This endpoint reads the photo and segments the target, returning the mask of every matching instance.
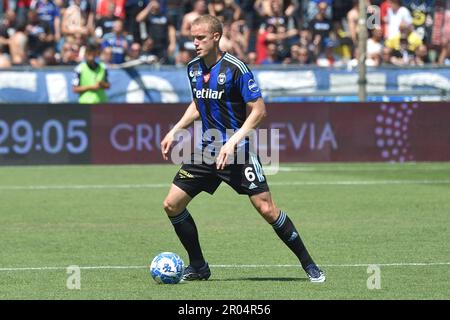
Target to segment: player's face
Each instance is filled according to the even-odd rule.
[[[95,52],[86,52],[85,55],[85,59],[88,65],[93,66],[95,64],[96,54]]]
[[[191,27],[191,35],[193,39],[196,50],[197,55],[201,58],[203,58],[213,53],[215,48],[219,44],[220,37],[219,33],[211,33],[208,29],[208,24],[196,24]]]

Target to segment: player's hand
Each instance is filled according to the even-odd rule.
[[[93,91],[96,91],[100,89],[100,83],[98,82],[96,83],[92,85],[91,85],[89,89]]]
[[[174,140],[174,134],[171,132],[169,132],[164,138],[161,142],[160,147],[161,145],[161,149],[162,155],[164,160],[168,160],[169,158],[168,156],[169,152]]]
[[[228,160],[234,153],[235,146],[232,142],[227,142],[222,147],[216,160],[216,167],[218,170],[222,170],[227,164]]]

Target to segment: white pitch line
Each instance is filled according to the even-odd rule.
[[[42,185],[20,186],[0,186],[0,190],[69,190],[100,189],[138,189],[161,188],[169,188],[171,183],[166,183],[164,184],[133,184],[101,185]]]
[[[370,180],[366,180],[357,181],[359,180],[351,181],[352,180],[347,181],[304,181],[282,182],[269,182],[269,185],[280,186],[288,186],[292,185],[299,186],[332,185],[356,185],[360,186],[371,185],[401,185],[418,184],[422,184],[426,185],[433,184],[439,185],[440,184],[450,184],[450,180]]]
[[[341,181],[304,181],[282,182],[269,182],[269,186],[320,186],[324,185],[335,186],[350,186],[391,185],[410,185],[414,184],[425,185],[443,185],[450,184],[450,180],[365,180],[358,181],[345,180]],[[0,190],[10,191],[31,190],[70,190],[109,189],[140,189],[167,188],[171,187],[169,182],[164,184],[139,184],[95,185],[42,185],[20,186],[0,186]]]
[[[401,166],[393,166],[371,167],[355,167],[357,168],[349,167],[323,167],[325,168],[317,167],[311,167],[307,166],[303,167],[286,167],[282,166],[277,168],[273,168],[273,170],[277,170],[280,172],[342,172],[381,172],[386,171],[393,172],[391,171],[398,172],[396,171],[410,172],[410,168],[414,171],[441,171],[450,170],[450,167],[434,166],[422,166],[414,168],[411,164],[406,167],[406,163]],[[269,165],[265,170],[272,169]]]
[[[381,267],[393,267],[397,266],[401,267],[418,266],[443,266],[450,265],[450,262],[433,262],[429,263],[383,263],[347,264],[321,264],[320,267],[366,267],[371,265],[375,265]],[[244,268],[283,268],[288,267],[299,268],[301,265],[249,265],[239,265],[234,264],[230,265],[210,265],[211,268],[237,268],[235,269]],[[12,267],[8,268],[0,268],[0,272],[15,271],[46,271],[61,270],[65,270],[69,267]],[[126,269],[124,270],[133,269],[145,269],[150,267],[148,266],[78,266],[82,270],[97,270]]]

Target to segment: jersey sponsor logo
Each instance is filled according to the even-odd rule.
[[[217,81],[219,85],[223,85],[226,81],[226,77],[225,73],[220,73],[218,76]]]
[[[221,99],[224,92],[224,90],[219,91],[210,89],[203,88],[202,90],[198,90],[194,88],[193,91],[194,95],[197,99],[201,98],[208,99]]]
[[[248,82],[248,87],[250,91],[255,92],[255,93],[259,91],[259,88],[255,81],[252,79],[251,78]]]

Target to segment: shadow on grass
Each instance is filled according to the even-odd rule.
[[[211,278],[207,281],[219,281],[217,282],[226,281],[263,281],[284,282],[309,282],[309,279],[304,278],[288,277],[242,277],[238,278],[233,278],[217,279]]]

